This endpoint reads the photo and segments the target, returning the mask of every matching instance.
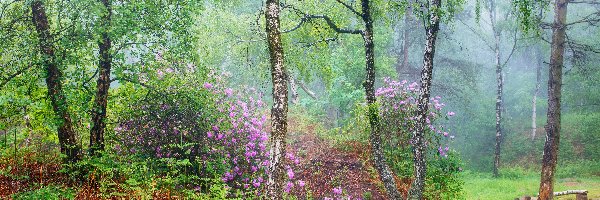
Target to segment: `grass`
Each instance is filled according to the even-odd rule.
[[[464,177],[465,184],[464,187],[466,199],[472,200],[503,199],[511,200],[517,197],[521,197],[527,195],[533,196],[538,193],[540,176],[532,172],[524,172],[519,176],[504,175],[499,178],[493,178],[488,174],[465,172]],[[583,190],[588,190],[588,198],[593,199],[600,198],[600,177],[594,176],[588,177],[561,178],[555,180],[555,191],[574,190],[580,189]],[[561,196],[560,200],[575,199],[575,195],[568,195],[566,196]]]

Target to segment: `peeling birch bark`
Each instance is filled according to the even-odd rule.
[[[270,149],[269,156],[270,162],[268,167],[267,190],[267,194],[269,199],[283,199],[284,185],[286,177],[285,175],[284,160],[286,142],[288,102],[288,79],[284,65],[284,55],[281,38],[279,17],[280,15],[279,0],[266,0],[266,10],[265,14],[267,39],[270,57],[271,72],[273,87],[273,103],[271,111],[271,125],[272,129],[270,139]]]
[[[433,68],[433,61],[435,53],[435,45],[439,28],[439,22],[440,18],[437,12],[431,12],[429,16],[430,25],[426,27],[426,41],[425,50],[423,58],[423,67],[421,73],[421,87],[419,93],[415,130],[412,137],[413,149],[414,173],[415,178],[412,183],[408,195],[408,199],[414,199],[419,200],[423,199],[423,193],[425,184],[426,172],[426,139],[424,133],[426,123],[426,119],[428,111],[428,107]],[[441,0],[433,0],[431,3],[431,10],[436,10],[441,7]]]

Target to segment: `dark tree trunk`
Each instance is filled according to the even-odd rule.
[[[433,63],[435,52],[435,44],[439,27],[439,22],[440,18],[438,12],[432,11],[441,7],[441,0],[433,0],[431,4],[429,20],[429,24],[426,28],[426,43],[423,61],[423,68],[421,74],[421,85],[419,95],[415,129],[412,140],[413,144],[414,168],[414,172],[415,178],[412,183],[409,193],[409,199],[415,199],[419,200],[423,199],[423,193],[425,184],[426,172],[426,141],[425,134],[426,120],[428,111],[428,107],[433,68]]]
[[[537,45],[536,50],[536,81],[532,102],[532,141],[535,140],[537,129],[537,122],[536,124],[537,118],[537,96],[538,96],[541,84],[541,70],[542,66],[541,47]]]
[[[98,43],[99,47],[99,53],[100,57],[99,64],[99,76],[97,82],[97,89],[92,112],[92,124],[90,132],[90,154],[93,155],[99,150],[104,150],[104,134],[106,125],[105,123],[107,103],[108,94],[110,86],[110,79],[112,59],[111,48],[111,40],[109,34],[112,13],[110,0],[100,0],[106,9],[105,13],[101,19],[101,26],[102,30],[101,37],[101,41]]]
[[[68,112],[68,107],[67,102],[62,90],[62,85],[61,81],[62,77],[62,73],[58,66],[58,61],[55,55],[55,48],[52,43],[54,39],[50,31],[48,20],[43,3],[37,0],[31,3],[32,17],[32,21],[38,34],[40,45],[40,52],[43,56],[43,65],[47,74],[46,75],[46,82],[48,90],[48,95],[51,101],[52,108],[55,113],[58,123],[58,136],[61,149],[61,153],[66,154],[67,158],[66,162],[75,162],[81,159],[81,148],[76,141],[75,133],[70,115]]]
[[[284,55],[281,38],[280,29],[280,22],[279,17],[280,15],[279,0],[266,0],[266,10],[265,14],[267,39],[270,56],[271,71],[273,86],[273,104],[271,112],[271,120],[272,130],[270,138],[270,163],[268,172],[267,189],[267,195],[272,199],[282,199],[285,180],[286,179],[284,165],[284,159],[286,143],[288,103],[288,85],[286,71],[284,65]]]
[[[549,200],[553,199],[553,193],[554,175],[558,157],[560,133],[561,111],[561,90],[564,47],[565,47],[567,8],[568,0],[555,0],[555,12],[553,28],[553,33],[551,47],[551,53],[549,69],[548,92],[548,106],[546,130],[546,140],[544,149],[539,196],[539,200]]]
[[[362,0],[362,18],[365,23],[365,29],[362,34],[364,42],[366,63],[366,79],[363,85],[365,89],[366,97],[368,108],[368,113],[369,123],[371,128],[370,139],[374,163],[390,199],[401,199],[402,197],[397,188],[396,185],[394,176],[386,162],[386,161],[382,147],[382,141],[381,137],[378,110],[375,104],[376,100],[374,87],[375,83],[375,65],[374,60],[375,60],[373,36],[373,24],[372,17],[370,13],[369,0]]]
[[[496,114],[496,136],[494,164],[493,173],[494,177],[498,177],[499,173],[498,170],[500,163],[501,146],[503,138],[502,127],[502,119],[503,97],[503,75],[502,69],[503,67],[500,60],[500,32],[498,29],[496,22],[496,10],[495,1],[491,0],[489,7],[490,14],[489,14],[495,42],[494,47],[495,58],[497,87],[496,106],[495,110]]]

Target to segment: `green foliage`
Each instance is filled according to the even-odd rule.
[[[16,200],[32,200],[45,199],[49,200],[70,199],[74,199],[75,197],[75,192],[73,189],[69,188],[59,187],[61,186],[48,185],[50,186],[44,186],[38,189],[26,192],[14,194],[12,197]]]

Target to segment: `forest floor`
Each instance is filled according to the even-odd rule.
[[[385,199],[383,185],[378,179],[377,173],[368,159],[369,153],[369,147],[358,142],[348,144],[351,150],[343,150],[333,147],[331,143],[317,136],[314,126],[309,125],[302,127],[302,125],[292,123],[290,126],[290,138],[287,151],[292,152],[300,159],[300,163],[296,166],[296,179],[306,181],[305,189],[295,190],[293,193],[301,199],[308,197],[312,197],[316,199],[330,198],[334,197],[333,188],[341,188],[343,192],[342,196],[346,197],[366,199]]]

